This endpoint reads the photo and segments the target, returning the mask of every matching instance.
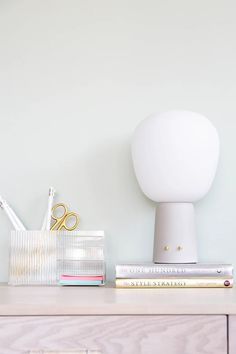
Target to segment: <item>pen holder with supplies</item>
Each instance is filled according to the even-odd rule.
[[[9,285],[54,285],[58,284],[63,285],[103,285],[105,281],[104,231],[11,231],[10,257],[9,276]]]

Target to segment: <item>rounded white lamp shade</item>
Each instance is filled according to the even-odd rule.
[[[219,138],[216,130],[207,118],[199,114],[186,111],[171,111],[165,113],[153,115],[146,119],[136,128],[132,143],[132,158],[137,179],[141,188],[145,195],[157,203],[155,229],[153,260],[159,263],[188,263],[197,262],[197,249],[193,202],[198,200],[205,196],[212,184],[216,171],[219,153]]]
[[[194,202],[202,198],[209,190],[213,181],[216,171],[219,153],[219,138],[216,130],[210,121],[203,116],[197,113],[186,111],[171,111],[160,114],[156,114],[152,115],[139,124],[135,131],[132,142],[132,155],[134,168],[138,182],[145,195],[154,201],[159,202]]]

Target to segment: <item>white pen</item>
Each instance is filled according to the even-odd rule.
[[[47,209],[46,216],[45,216],[42,228],[42,230],[50,230],[51,222],[51,215],[53,203],[54,196],[56,191],[55,190],[53,187],[50,187],[49,190],[48,204]]]
[[[11,222],[15,229],[16,230],[26,230],[25,226],[23,224],[19,218],[17,216],[10,206],[7,204],[6,200],[4,200],[0,195],[0,206],[6,213]]]

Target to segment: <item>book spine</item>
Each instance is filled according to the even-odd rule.
[[[116,278],[142,278],[177,277],[182,278],[195,277],[199,278],[204,277],[208,277],[233,278],[233,267],[230,265],[226,265],[202,266],[200,267],[196,265],[159,265],[154,265],[146,266],[138,265],[116,265]]]
[[[159,279],[116,279],[116,287],[119,288],[232,288],[233,284],[233,279],[209,278],[188,278],[184,279],[180,278],[180,279],[161,278]]]

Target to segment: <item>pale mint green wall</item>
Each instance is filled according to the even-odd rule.
[[[236,140],[235,136],[236,120],[236,23],[235,19],[236,2],[217,0],[180,1],[142,0],[0,0],[0,166],[0,194],[4,195],[30,228],[40,228],[45,207],[48,186],[53,185],[59,192],[59,199],[66,202],[81,214],[81,229],[105,229],[107,237],[109,277],[113,276],[113,267],[116,262],[127,261],[152,260],[154,205],[142,195],[134,177],[130,155],[130,142],[132,133],[138,122],[151,113],[173,109],[186,109],[205,114],[218,129],[221,142],[221,158],[215,182],[208,196],[196,206],[200,261],[236,262]],[[10,226],[5,215],[0,213],[0,281],[7,280],[9,232]]]

